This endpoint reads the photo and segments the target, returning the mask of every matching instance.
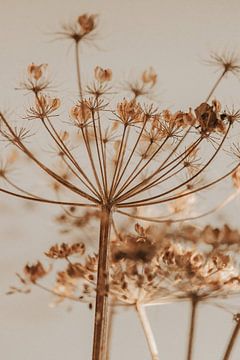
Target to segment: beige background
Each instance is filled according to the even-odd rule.
[[[153,0],[122,0],[88,1],[74,0],[60,1],[0,0],[0,19],[1,67],[0,75],[1,91],[0,104],[5,109],[9,109],[16,115],[27,101],[14,88],[21,77],[27,64],[31,62],[48,62],[61,93],[65,93],[69,100],[74,99],[75,90],[74,73],[72,69],[72,54],[68,44],[63,42],[51,42],[53,37],[48,34],[55,31],[61,21],[68,21],[84,12],[100,14],[100,31],[96,43],[101,48],[100,53],[94,48],[84,50],[83,67],[85,80],[89,77],[94,66],[98,65],[112,67],[116,79],[134,74],[151,64],[159,74],[160,86],[160,100],[164,106],[185,109],[189,106],[196,106],[207,94],[216,76],[211,69],[204,67],[201,63],[211,50],[235,49],[240,51],[240,2],[236,0],[169,1]],[[64,360],[68,358],[86,360],[91,358],[91,328],[92,314],[85,305],[74,306],[70,313],[64,306],[54,309],[47,306],[51,299],[48,295],[36,290],[31,295],[6,297],[4,293],[10,284],[16,284],[15,274],[28,259],[36,259],[52,243],[59,239],[57,226],[52,221],[55,210],[49,206],[38,205],[32,213],[32,207],[0,194],[0,223],[1,245],[0,291],[2,295],[0,299],[0,357],[5,360]],[[149,309],[149,313],[160,351],[161,359],[166,360],[184,359],[186,343],[186,332],[188,319],[187,304],[181,304]],[[207,306],[200,309],[196,349],[194,360],[219,360],[233,324],[231,315],[213,307]],[[114,324],[112,360],[133,359],[145,360],[149,358],[145,341],[134,311],[122,311],[118,310]],[[239,104],[240,85],[237,79],[229,77],[220,87],[215,95],[225,104]],[[237,203],[228,209],[227,217],[236,225],[239,219],[231,215],[239,208]],[[238,360],[240,356],[240,340],[235,350],[231,360]]]

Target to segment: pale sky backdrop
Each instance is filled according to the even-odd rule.
[[[152,65],[159,75],[160,93],[160,100],[164,107],[169,106],[174,109],[184,109],[198,105],[206,96],[216,77],[214,70],[203,65],[203,61],[211,51],[229,49],[240,53],[240,0],[68,0],[64,1],[54,0],[0,0],[0,25],[1,63],[0,79],[1,87],[0,106],[15,114],[22,111],[22,106],[27,103],[22,94],[14,90],[22,76],[27,65],[32,62],[41,63],[48,63],[58,90],[72,100],[76,90],[74,79],[72,51],[67,42],[53,41],[52,33],[57,30],[60,22],[67,22],[85,12],[99,14],[100,30],[96,43],[100,49],[92,48],[84,50],[82,63],[85,70],[83,78],[88,79],[95,65],[112,68],[116,80],[134,75]],[[4,294],[9,285],[17,284],[15,273],[20,270],[27,260],[34,260],[53,243],[60,239],[57,227],[53,220],[55,210],[51,206],[39,205],[33,208],[25,203],[0,195],[0,231],[1,237],[0,266],[0,357],[5,360],[61,360],[70,359],[87,360],[91,359],[92,314],[85,305],[74,305],[71,312],[64,306],[53,309],[47,306],[52,300],[48,294],[35,290],[29,295],[15,295],[7,298]],[[187,304],[181,304],[148,309],[149,315],[158,344],[161,360],[178,360],[185,359],[188,316]],[[200,309],[194,360],[219,360],[227,342],[233,323],[231,316],[217,308],[206,306]],[[149,356],[146,343],[134,311],[117,310],[116,318],[114,322],[113,342],[111,360],[149,360]],[[239,104],[240,86],[239,80],[230,76],[218,89],[216,96],[225,104]],[[240,339],[230,360],[240,360]],[[234,214],[239,208],[234,204]],[[239,221],[235,215],[235,226]]]

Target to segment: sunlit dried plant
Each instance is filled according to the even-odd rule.
[[[0,191],[21,198],[51,204],[58,204],[62,206],[94,208],[98,214],[100,227],[99,236],[98,258],[89,258],[89,266],[94,268],[93,280],[96,288],[95,324],[94,331],[93,360],[106,360],[109,297],[108,290],[116,271],[130,273],[133,266],[133,259],[125,260],[126,271],[121,268],[122,262],[109,263],[110,259],[111,235],[114,215],[121,214],[133,218],[158,222],[175,221],[179,202],[200,191],[205,190],[216,184],[237,170],[239,165],[239,157],[234,167],[207,181],[202,177],[220,152],[232,128],[239,119],[239,111],[222,110],[220,102],[214,99],[208,103],[219,82],[229,73],[238,74],[240,70],[237,60],[234,56],[213,56],[212,60],[222,67],[222,73],[205,101],[199,101],[200,105],[194,110],[190,107],[187,111],[172,112],[168,109],[160,109],[158,103],[145,99],[157,86],[157,75],[152,67],[144,71],[137,82],[124,84],[131,96],[116,93],[112,80],[112,69],[94,68],[94,81],[90,84],[82,84],[80,61],[81,46],[94,40],[97,31],[97,15],[82,14],[74,23],[65,26],[56,34],[61,38],[71,41],[75,44],[76,77],[79,95],[65,117],[60,122],[60,112],[64,101],[50,95],[50,82],[47,75],[47,64],[30,64],[27,69],[27,77],[20,87],[33,95],[33,101],[24,117],[27,122],[38,121],[46,133],[43,138],[51,141],[51,152],[54,151],[58,159],[53,167],[50,163],[49,151],[38,153],[29,143],[30,129],[12,123],[4,112],[0,113],[0,135],[52,179],[52,188],[57,196],[53,200],[47,195],[49,188],[43,196],[25,188],[24,184],[14,182],[2,166],[1,177],[11,188],[1,187]],[[63,245],[51,249],[48,255],[57,258],[60,251],[67,258],[74,253],[84,251],[80,245],[73,248]],[[40,276],[44,276],[46,272],[40,262],[33,267],[26,267],[25,272],[33,283]],[[155,218],[139,214],[139,209],[161,204],[163,217],[158,209]],[[203,278],[210,260],[215,270],[218,265],[214,264],[211,257],[199,270]],[[84,272],[84,265],[79,269],[69,263],[69,270]],[[181,278],[182,294],[189,292],[188,286],[184,287]],[[172,211],[166,212],[166,206],[172,204]],[[68,291],[74,289],[75,280],[73,275],[73,282]],[[159,257],[163,257],[161,244]],[[117,281],[121,287],[121,275]],[[181,205],[181,212],[184,207],[184,201]],[[175,267],[175,256],[176,248],[173,255]],[[184,269],[184,277],[188,273]]]

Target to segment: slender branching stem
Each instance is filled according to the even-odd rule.
[[[181,154],[177,157],[173,159],[169,164],[168,161],[175,153],[188,134],[191,128],[190,126],[181,139],[178,143],[163,162],[162,162],[158,168],[153,171],[150,175],[132,188],[121,196],[119,199],[128,196],[138,190],[143,186],[144,186],[155,177],[158,173],[178,160],[184,154]],[[136,177],[140,175],[145,168],[153,159],[161,149],[164,144],[168,140],[168,136],[159,147],[137,173],[134,178],[131,179],[127,186],[129,186]]]
[[[152,360],[159,360],[158,350],[157,347],[153,333],[148,319],[145,310],[144,305],[140,304],[138,301],[136,304],[136,310],[138,315],[144,332],[151,355]]]
[[[190,221],[198,219],[209,215],[213,213],[218,211],[223,208],[232,201],[238,196],[239,196],[240,189],[236,190],[238,191],[234,191],[234,193],[230,195],[223,201],[213,208],[207,211],[197,215],[188,217],[180,218],[175,219],[171,217],[174,214],[168,214],[162,217],[147,217],[135,215],[128,213],[124,211],[118,210],[116,212],[134,219],[150,222],[157,223],[165,223],[169,221],[174,223],[186,221]]]
[[[120,189],[117,194],[117,196],[123,192],[121,191],[124,191],[128,185],[129,181],[134,177],[135,180],[135,173],[138,169],[139,167],[146,158],[146,155],[147,157],[149,151],[153,144],[151,141],[146,149],[144,156],[141,157],[134,168],[131,172],[131,173]]]
[[[148,165],[157,155],[163,147],[167,142],[168,139],[170,139],[170,135],[168,138],[167,136],[164,140],[158,147],[150,157],[143,165],[134,176],[131,174],[122,186],[121,188],[116,195],[117,198],[133,181],[143,172],[143,171]]]
[[[208,102],[211,97],[220,83],[224,77],[226,75],[227,71],[225,68],[224,70],[220,76],[215,83],[206,99],[206,102]]]
[[[83,100],[83,93],[81,80],[80,63],[80,57],[79,53],[80,45],[79,41],[76,41],[75,44],[75,59],[76,63],[77,79],[78,88],[79,92],[79,96],[81,101]]]
[[[101,197],[99,193],[96,189],[90,187],[79,175],[74,169],[67,161],[63,155],[61,158],[64,164],[67,166],[68,170],[70,170],[71,173],[76,176],[76,177],[82,184],[88,188],[90,192],[94,195],[100,200],[101,200]]]
[[[102,180],[103,187],[105,195],[105,199],[106,197],[106,186],[104,174],[103,168],[103,164],[102,153],[100,152],[100,148],[98,136],[97,131],[96,122],[94,114],[94,111],[91,111],[91,114],[93,123],[94,135],[96,148],[97,152],[99,167],[100,167],[100,171]]]
[[[228,344],[227,347],[226,351],[224,355],[223,360],[227,360],[230,359],[230,356],[232,352],[234,346],[238,335],[240,330],[240,315],[239,313],[234,316],[234,321],[235,319],[236,323],[234,327],[233,331]]]
[[[116,191],[117,188],[121,180],[124,175],[125,171],[126,171],[131,160],[141,139],[143,132],[147,123],[148,118],[146,115],[146,118],[142,126],[141,130],[135,143],[130,154],[122,171],[116,183],[114,191]]]
[[[85,207],[98,207],[94,204],[88,204],[75,202],[59,201],[53,200],[51,199],[41,198],[37,196],[29,196],[21,194],[16,193],[3,188],[0,188],[0,192],[13,196],[19,198],[26,200],[30,200],[31,201],[44,203],[70,206]]]
[[[198,302],[198,298],[194,295],[192,295],[191,300],[191,315],[189,332],[188,341],[187,356],[187,360],[192,360],[193,349],[195,333],[196,317],[196,313]]]
[[[208,160],[199,171],[198,171],[192,176],[188,179],[182,183],[162,193],[155,195],[155,196],[142,199],[139,200],[134,203],[141,203],[146,201],[148,202],[150,201],[166,195],[180,189],[181,188],[189,183],[202,173],[214,159],[217,155],[222,147],[223,144],[229,132],[231,125],[230,123],[228,127],[228,128],[221,141],[218,147],[211,157]],[[123,200],[125,197],[121,196],[118,200],[119,201]],[[131,197],[134,196],[133,194]]]
[[[151,188],[156,186],[163,182],[164,182],[170,178],[186,168],[184,165],[179,169],[175,171],[172,174],[172,171],[179,167],[190,154],[194,152],[194,150],[198,147],[202,140],[203,139],[199,139],[194,143],[193,142],[192,146],[189,146],[183,154],[182,152],[182,156],[179,161],[175,164],[163,174],[149,184],[145,187],[141,188],[137,193],[140,191],[142,192],[150,189]],[[169,174],[169,173],[171,174],[167,177],[165,176]]]
[[[207,184],[193,190],[180,193],[179,193],[175,196],[163,199],[162,200],[138,202],[139,201],[127,203],[116,203],[115,206],[119,208],[125,208],[138,207],[152,205],[157,204],[164,203],[185,197],[194,193],[199,192],[208,188],[220,182],[228,177],[234,173],[240,165],[240,163],[237,164],[239,165],[237,165],[228,172],[222,176]]]
[[[114,172],[111,185],[110,192],[110,196],[112,196],[113,191],[115,183],[116,178],[118,171],[120,160],[121,157],[125,139],[127,127],[128,126],[124,125],[123,133],[121,139],[121,141],[119,147],[118,154],[117,158]]]
[[[13,182],[6,176],[5,175],[1,177],[11,186],[16,190],[28,196],[37,198],[42,199],[41,196],[38,196],[34,194],[29,192],[21,187],[17,185]]]
[[[107,360],[107,347],[108,325],[109,321],[108,316],[109,316],[108,311],[108,273],[109,263],[108,259],[109,253],[109,239],[111,228],[111,216],[112,218],[111,209],[107,206],[103,206],[102,208],[100,228],[99,245],[98,265],[97,282],[97,292],[96,296],[95,317],[94,330],[93,353],[92,360]]]
[[[81,168],[74,157],[73,156],[71,152],[65,144],[63,140],[61,138],[50,120],[48,116],[42,116],[40,118],[45,128],[60,150],[70,161],[88,183],[90,185],[87,185],[85,181],[80,178],[80,176],[78,176],[78,177],[84,185],[88,187],[88,188],[92,193],[95,190],[93,185],[85,173]],[[35,92],[35,96],[39,106],[41,108],[43,115],[44,113],[44,109],[42,105],[37,92]],[[70,167],[70,164],[66,166]],[[96,196],[99,197],[99,195]],[[46,117],[46,122],[45,120]]]
[[[122,170],[123,165],[124,161],[124,158],[126,154],[126,150],[128,143],[128,141],[130,133],[131,127],[128,127],[127,130],[124,143],[123,144],[122,153],[119,161],[119,165],[118,169],[115,183],[112,194],[114,197],[114,195],[116,188],[116,183],[117,183]]]
[[[89,138],[88,133],[86,128],[86,132],[85,133],[83,128],[81,128],[81,130],[84,142],[87,152],[91,167],[92,170],[94,175],[95,180],[97,184],[98,190],[103,197],[103,191],[100,183],[99,178],[94,161],[92,152],[89,140]]]
[[[107,194],[108,192],[108,183],[107,170],[106,157],[106,153],[104,149],[104,145],[105,147],[106,145],[103,140],[102,131],[101,121],[100,117],[100,113],[101,112],[97,111],[97,118],[99,133],[100,141],[100,145],[102,157],[103,165],[104,176],[104,180],[106,191]],[[98,102],[98,98],[96,101]]]
[[[170,162],[161,168],[158,172],[159,173],[170,166],[170,165],[175,164],[163,174],[149,183],[148,183],[150,179],[145,179],[134,187],[122,195],[119,199],[117,199],[122,201],[145,191],[149,189],[158,185],[160,180],[173,170],[174,170],[192,153],[199,145],[203,138],[199,138],[190,146],[183,152]]]
[[[88,183],[91,186],[89,186],[82,180],[81,180],[90,190],[94,192],[95,191],[95,187],[94,186],[88,177],[79,165],[75,158],[74,157],[71,152],[68,148],[64,143],[57,132],[48,117],[47,120],[55,135],[57,139],[57,142],[55,139],[53,134],[52,137],[58,144],[59,141],[59,144],[58,145],[65,155],[72,163],[75,167]],[[80,179],[81,179],[79,176],[77,177]],[[98,194],[97,196],[99,197],[100,195]]]
[[[56,296],[61,299],[68,299],[72,301],[80,302],[84,302],[88,303],[90,301],[88,300],[85,301],[83,298],[80,298],[76,296],[72,296],[59,293],[59,292],[47,287],[46,286],[35,281],[33,284],[34,285],[39,288]]]
[[[68,181],[64,179],[49,168],[40,161],[34,155],[23,143],[16,134],[14,130],[10,125],[3,115],[3,114],[0,113],[0,117],[14,139],[13,144],[15,145],[24,153],[37,165],[45,172],[60,183],[71,191],[95,203],[99,203],[99,201],[90,195],[79,189],[71,183]]]
[[[85,134],[83,128],[81,128],[82,133],[84,141],[90,161],[91,166],[94,174],[95,179],[97,183],[98,189],[103,197],[103,193],[102,188],[99,181],[99,177],[97,173],[93,158],[92,152],[89,140],[87,128],[86,129]],[[80,44],[77,40],[75,43],[75,55],[77,74],[77,79],[79,92],[80,100],[83,101],[83,94],[81,78],[80,63]]]

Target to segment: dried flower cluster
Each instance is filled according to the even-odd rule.
[[[136,223],[134,233],[118,233],[118,237],[111,239],[111,260],[109,270],[108,296],[112,297],[111,301],[117,304],[134,305],[138,303],[146,304],[170,302],[182,299],[190,299],[193,295],[202,301],[212,298],[224,298],[240,291],[240,236],[239,232],[230,228],[226,225],[221,229],[213,228],[209,225],[201,230],[193,226],[183,226],[177,229],[173,225],[163,226],[152,226],[145,228]],[[52,246],[45,254],[49,259],[66,259],[66,266],[63,271],[57,272],[55,284],[52,291],[63,299],[73,298],[90,302],[94,301],[97,282],[97,271],[98,255],[85,255],[85,247],[83,243],[74,243],[70,245],[64,243]],[[43,265],[39,261],[34,265],[26,265],[24,269],[24,276],[25,284],[30,282],[34,284],[39,280],[48,275],[49,271],[45,270]]]
[[[32,104],[24,115],[25,121],[36,120],[44,132],[44,141],[51,142],[51,150],[57,157],[56,165],[49,164],[49,159],[26,141],[32,134],[28,127],[15,126],[4,113],[0,112],[0,136],[26,157],[51,179],[55,197],[37,193],[15,182],[3,165],[0,170],[1,177],[4,181],[0,191],[27,200],[63,206],[65,214],[71,215],[73,223],[80,228],[94,217],[100,225],[98,255],[88,255],[84,261],[74,262],[73,258],[84,254],[85,246],[80,243],[55,245],[46,254],[53,259],[67,259],[67,268],[58,274],[54,292],[62,298],[67,297],[77,300],[88,295],[96,298],[93,350],[93,360],[105,360],[107,348],[105,339],[108,331],[108,312],[109,298],[127,304],[137,304],[165,298],[189,298],[190,294],[200,298],[229,294],[238,281],[237,259],[226,249],[211,244],[211,250],[200,251],[193,240],[204,237],[208,229],[198,233],[196,229],[191,232],[185,230],[180,234],[151,231],[136,225],[136,234],[125,234],[119,239],[115,226],[115,214],[121,214],[131,218],[159,222],[179,221],[173,215],[184,212],[192,195],[213,186],[232,174],[235,186],[239,189],[239,147],[233,143],[231,150],[237,161],[235,165],[218,176],[207,180],[203,176],[221,151],[232,129],[240,121],[239,111],[223,109],[219,101],[211,98],[217,86],[228,73],[239,74],[240,67],[235,56],[213,55],[211,60],[223,70],[205,101],[200,100],[196,109],[172,111],[160,107],[158,103],[151,100],[151,95],[157,88],[157,74],[152,67],[143,71],[136,82],[126,81],[121,94],[115,92],[112,69],[97,66],[93,71],[93,81],[89,84],[82,84],[80,61],[81,47],[95,39],[97,25],[97,15],[82,14],[73,24],[66,25],[57,33],[60,37],[73,42],[75,46],[76,80],[79,94],[68,111],[68,117],[60,115],[65,100],[52,95],[46,64],[30,64],[27,68],[26,80],[20,86],[32,96]],[[39,262],[33,266],[27,265],[24,272],[28,280],[35,284],[48,273]],[[169,203],[172,210],[161,217],[139,216],[139,208],[155,205],[161,205],[164,212]],[[75,213],[76,208],[93,208],[93,213],[89,211],[80,219]],[[235,233],[230,230],[227,239],[233,239]],[[75,294],[81,288],[83,295]],[[218,231],[212,230],[213,238]],[[226,229],[219,231],[220,237]],[[28,281],[20,276],[24,284]],[[115,230],[116,240],[112,239]],[[191,237],[185,242],[187,234]]]
[[[195,308],[199,302],[209,302],[213,299],[225,299],[240,292],[240,232],[232,229],[226,225],[220,229],[214,228],[209,225],[202,229],[192,226],[186,226],[176,227],[172,225],[144,227],[137,223],[134,225],[135,231],[131,233],[118,232],[111,240],[111,248],[109,270],[108,285],[105,291],[112,306],[120,306],[135,307],[144,325],[147,321],[143,306],[157,304],[163,305],[170,302],[190,300]],[[47,278],[54,268],[53,264],[46,270],[40,261],[32,265],[27,264],[24,268],[23,275],[18,275],[23,287],[19,288],[12,287],[8,293],[22,292],[29,293],[31,289],[31,284],[46,290],[54,295],[56,305],[65,300],[85,302],[92,308],[97,287],[98,254],[86,255],[84,243],[74,243],[70,245],[63,243],[52,246],[45,254],[49,258],[54,260],[65,259],[62,270],[57,269],[55,282],[51,288],[47,282]],[[153,359],[157,358],[153,335],[147,331],[146,336],[150,342],[149,346]]]

